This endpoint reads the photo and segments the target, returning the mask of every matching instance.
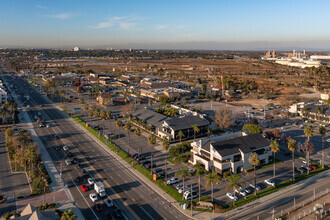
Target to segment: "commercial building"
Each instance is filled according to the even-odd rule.
[[[204,165],[207,171],[214,171],[222,175],[226,171],[230,171],[235,174],[242,172],[253,166],[248,161],[251,154],[255,152],[258,154],[259,158],[261,164],[267,164],[272,154],[270,147],[270,142],[263,135],[258,133],[249,135],[241,132],[236,132],[236,133],[198,140],[193,142],[191,145],[193,147],[191,151],[193,155],[192,159],[190,161],[193,165],[200,163]]]

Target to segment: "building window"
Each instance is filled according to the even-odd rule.
[[[242,160],[241,154],[237,155],[234,155],[234,162],[237,162]]]

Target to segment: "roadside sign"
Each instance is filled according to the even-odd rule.
[[[86,127],[88,127],[88,123],[86,121]]]
[[[156,181],[157,179],[157,175],[155,174],[153,174],[153,180]]]

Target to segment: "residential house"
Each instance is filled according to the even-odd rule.
[[[8,99],[8,93],[2,88],[0,88],[0,102],[3,103],[7,101]]]
[[[330,123],[330,108],[325,105],[324,105],[322,100],[316,100],[318,101],[302,102],[294,104],[289,107],[289,112],[295,114],[299,115],[304,118],[306,118],[312,120],[319,121],[325,123]]]
[[[218,173],[221,174],[226,171],[230,171],[236,174],[241,172],[253,166],[249,162],[249,158],[252,153],[255,152],[258,154],[261,164],[266,164],[270,162],[270,158],[272,154],[269,140],[259,133],[255,134],[247,135],[241,132],[231,133],[231,134],[214,137],[195,141],[191,144],[193,148],[192,147],[193,158],[189,161],[194,165],[199,162],[204,165],[206,170],[209,171],[213,170]]]
[[[103,94],[99,94],[96,100],[97,100],[97,102],[101,105],[105,105],[110,101],[112,96],[111,95],[110,93],[101,93]]]

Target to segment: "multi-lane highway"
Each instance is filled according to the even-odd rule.
[[[81,182],[76,182],[75,177],[81,175],[81,169],[74,165],[67,165],[64,163],[65,153],[62,148],[64,145],[68,145],[70,149],[81,161],[83,166],[89,173],[91,177],[104,183],[107,193],[114,202],[123,212],[125,218],[132,219],[186,219],[188,218],[171,205],[153,189],[131,172],[122,162],[117,160],[108,153],[104,148],[94,141],[69,118],[67,114],[57,109],[47,98],[42,95],[31,85],[21,79],[17,79],[12,81],[20,91],[18,93],[30,96],[28,113],[32,119],[40,112],[42,117],[50,124],[50,127],[35,128],[38,134],[56,165],[57,169],[62,171],[62,177],[69,188],[79,208],[87,219],[109,219],[109,216],[115,216],[111,209],[105,206],[102,212],[97,212],[94,208],[94,203],[89,199],[89,194],[95,192],[90,185],[90,191],[84,192],[80,189]],[[54,138],[55,134],[59,136],[59,140]],[[85,179],[83,183],[88,184]],[[56,149],[56,145],[61,147]]]

